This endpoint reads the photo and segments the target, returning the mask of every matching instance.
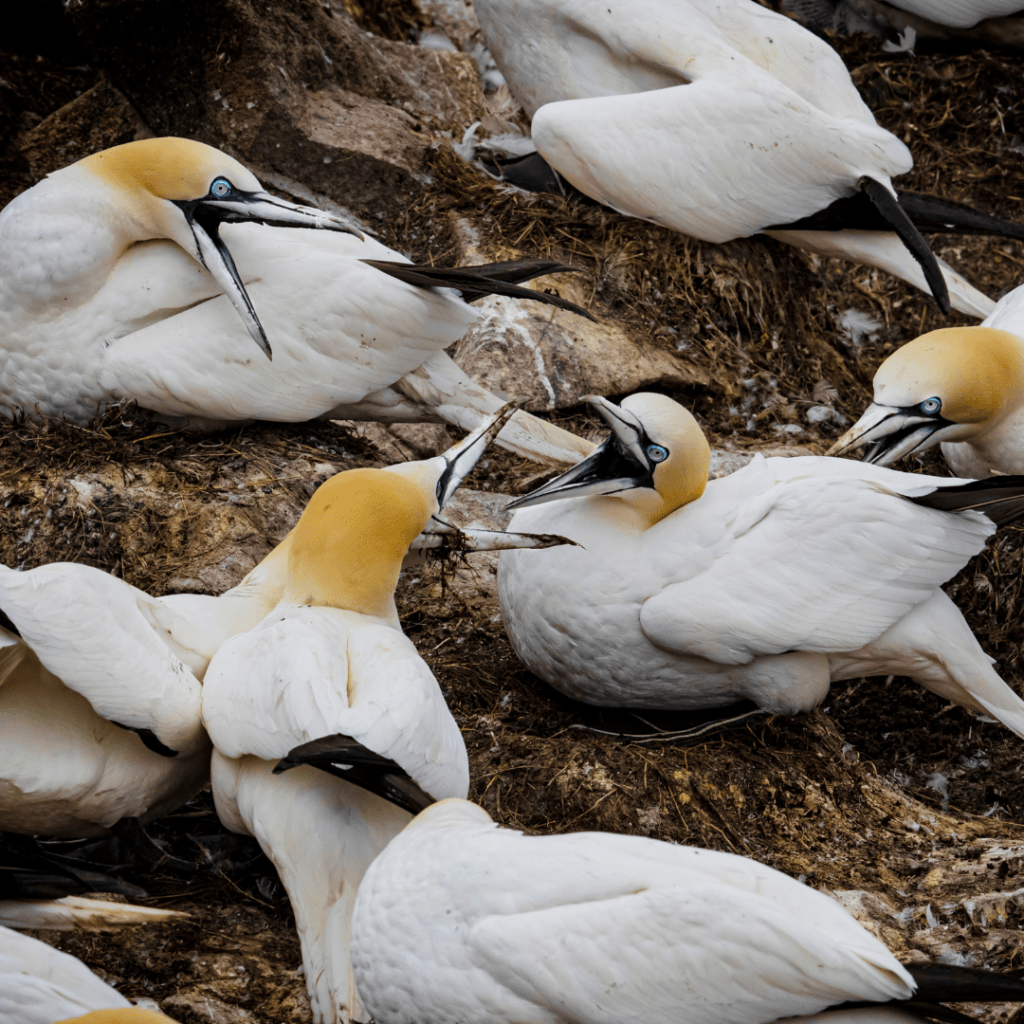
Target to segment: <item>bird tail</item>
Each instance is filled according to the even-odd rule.
[[[35,929],[103,931],[114,930],[127,925],[162,923],[191,916],[187,913],[77,896],[70,896],[56,900],[36,900],[24,899],[0,900],[0,925],[15,929]]]
[[[939,590],[914,608],[876,639],[858,651],[828,656],[833,679],[853,678],[865,674],[906,676],[945,699],[996,719],[1017,735],[1024,738],[1024,702],[995,671],[992,659],[986,655],[958,608],[944,592]]]
[[[787,227],[782,229],[766,229],[764,233],[786,243],[821,255],[849,260],[880,268],[927,292],[931,291],[923,269],[893,231],[857,229],[829,230]],[[972,285],[941,259],[935,258],[948,289],[950,306],[960,312],[980,318],[988,317],[995,308],[995,302]]]
[[[474,430],[484,424],[502,408],[504,401],[475,382],[443,351],[425,361],[418,369],[408,374],[395,383],[394,389],[420,406],[424,406],[440,419],[468,431]],[[521,410],[515,413],[496,439],[498,444],[524,457],[555,467],[566,468],[576,464],[593,452],[595,446],[590,442]]]
[[[1024,226],[996,217],[980,213],[963,204],[918,193],[900,192],[899,203],[919,231],[927,233],[942,233],[962,235],[984,235],[1024,240]]]
[[[1010,523],[1024,516],[1024,476],[1006,475],[990,477],[950,486],[941,486],[928,494],[907,499],[919,505],[950,512],[975,511],[981,512],[998,525]]]

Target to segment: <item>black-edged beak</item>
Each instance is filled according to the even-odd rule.
[[[452,552],[468,553],[523,549],[537,549],[565,545],[579,546],[576,542],[558,535],[511,532],[507,531],[457,527],[433,515],[425,527],[410,544],[408,556],[420,556],[429,551],[439,551],[445,548]]]
[[[210,195],[197,200],[173,201],[182,211],[192,232],[200,261],[217,281],[240,315],[250,335],[268,357],[272,359],[272,349],[238,272],[230,252],[218,233],[220,224],[248,222],[274,226],[285,226],[338,231],[363,237],[357,228],[342,219],[311,207],[300,206],[262,192],[243,192],[234,190],[222,197]]]
[[[645,450],[651,442],[640,421],[629,412],[599,396],[587,396],[586,401],[593,405],[612,430],[612,434],[591,456],[534,491],[511,502],[506,508],[510,510],[527,507],[562,498],[601,494],[611,494],[642,487],[654,488],[653,472],[655,464],[646,457]]]
[[[953,423],[937,413],[933,415],[923,414],[917,406],[908,409],[872,403],[856,423],[831,446],[825,456],[831,456],[865,447],[863,462],[886,466],[915,451],[930,447],[934,434]]]
[[[490,442],[496,437],[518,408],[517,403],[506,403],[489,422],[471,432],[460,442],[453,446],[440,456],[446,463],[436,486],[436,497],[439,508],[443,508],[477,463]]]
[[[355,739],[340,733],[323,737],[295,747],[273,768],[273,774],[277,775],[303,764],[309,764],[379,796],[415,815],[435,802],[434,798],[419,786],[398,763],[371,750]]]

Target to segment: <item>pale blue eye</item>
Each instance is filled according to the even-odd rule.
[[[654,463],[659,463],[665,460],[668,456],[669,452],[665,447],[651,444],[646,450],[647,457]]]
[[[922,402],[919,407],[922,413],[929,415],[935,415],[941,408],[941,400],[937,397],[932,397]]]
[[[211,187],[211,194],[217,197],[224,197],[230,194],[233,188],[230,182],[224,178],[217,178]]]

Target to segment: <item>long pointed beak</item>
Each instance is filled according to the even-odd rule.
[[[920,448],[929,446],[925,443],[937,431],[947,425],[946,421],[909,413],[899,408],[872,403],[857,422],[832,445],[825,456],[831,456],[869,446],[863,461],[878,465],[886,466]]]
[[[250,335],[263,351],[268,359],[272,359],[272,349],[239,274],[229,250],[220,237],[217,223],[205,224],[196,219],[190,223],[201,261],[218,283],[241,317]]]
[[[223,222],[251,222],[274,226],[286,226],[335,231],[353,234],[362,240],[364,236],[354,222],[312,207],[295,204],[263,192],[239,193],[224,199],[209,198],[202,200],[203,207],[209,211],[217,211],[217,219]]]
[[[262,192],[240,193],[226,199],[205,199],[187,204],[180,204],[194,237],[200,260],[214,277],[238,312],[250,335],[268,357],[272,359],[271,347],[228,248],[220,237],[219,228],[220,223],[252,222],[272,226],[287,226],[338,231],[353,234],[362,239],[363,235],[357,228],[338,217],[311,207],[300,206]]]
[[[435,516],[412,542],[409,549],[410,556],[419,556],[428,551],[436,551],[446,548],[454,552],[468,553],[520,549],[538,549],[564,545],[580,546],[573,541],[559,535],[509,532],[467,528],[463,530]]]
[[[586,400],[593,405],[612,430],[611,436],[588,458],[532,492],[513,501],[507,506],[508,510],[528,507],[563,498],[617,493],[640,487],[653,487],[652,468],[644,454],[642,445],[643,427],[631,413],[598,396],[587,396]]]
[[[446,464],[436,486],[436,496],[439,508],[443,508],[477,463],[490,442],[497,436],[518,408],[517,403],[506,403],[489,422],[473,431],[462,440],[440,456]]]

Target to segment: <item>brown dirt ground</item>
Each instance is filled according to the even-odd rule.
[[[518,663],[487,600],[467,602],[438,586],[438,568],[404,578],[399,593],[403,625],[435,672],[466,737],[473,770],[473,795],[503,824],[544,832],[601,828],[744,853],[829,890],[870,889],[907,914],[884,935],[904,957],[970,950],[993,969],[1021,965],[1020,908],[1011,898],[983,923],[963,903],[964,896],[1009,891],[1024,885],[1022,856],[1001,856],[999,848],[1024,841],[1020,741],[903,680],[872,679],[837,685],[821,710],[796,719],[755,719],[689,748],[663,742],[630,744],[576,726],[634,730],[638,723],[576,707],[540,682]],[[474,221],[495,259],[510,251],[556,255],[585,269],[574,287],[602,317],[619,318],[652,345],[664,346],[710,371],[714,385],[677,394],[701,416],[714,443],[750,448],[790,438],[821,452],[840,427],[807,424],[805,409],[824,400],[854,419],[869,398],[871,374],[884,354],[924,330],[947,324],[926,297],[878,271],[821,260],[760,237],[715,247],[562,198],[511,195],[473,171],[442,146],[435,153],[433,190],[400,221],[389,221],[385,240],[416,257],[442,261],[455,253],[454,217]],[[283,532],[282,510],[301,507],[324,464],[354,466],[390,459],[344,429],[333,425],[255,426],[203,439],[168,432],[129,411],[87,431],[56,424],[47,429],[0,425],[0,559],[21,567],[70,557],[105,569],[157,594],[202,577],[198,569],[248,530],[264,548]],[[138,870],[125,875],[148,889],[153,904],[192,912],[190,922],[110,935],[49,936],[134,996],[154,997],[185,1024],[212,1019],[200,1008],[204,998],[224,1020],[307,1022],[309,1018],[288,902],[254,842],[225,836],[206,794],[152,828],[177,856],[203,861],[191,879]],[[901,186],[940,193],[1021,222],[1024,218],[1024,59],[999,54],[887,54],[876,40],[835,40],[879,121],[907,140],[918,164]],[[950,591],[1012,686],[1024,685],[1019,636],[1022,529],[1009,528],[951,584]],[[0,129],[7,141],[95,82],[67,40],[47,54],[0,53]],[[936,251],[996,297],[1022,278],[1024,246],[999,239],[936,242]],[[69,480],[92,472],[140,478],[185,502],[185,509],[110,494],[88,507],[69,498]],[[537,472],[530,464],[498,452],[468,485],[512,493]],[[842,339],[837,320],[850,307],[875,316],[881,327],[857,346]],[[12,148],[0,164],[0,202],[30,184]],[[576,430],[596,428],[587,413],[573,409],[555,418]],[[246,499],[227,508],[227,495],[242,477]],[[940,924],[928,927],[926,906]]]

